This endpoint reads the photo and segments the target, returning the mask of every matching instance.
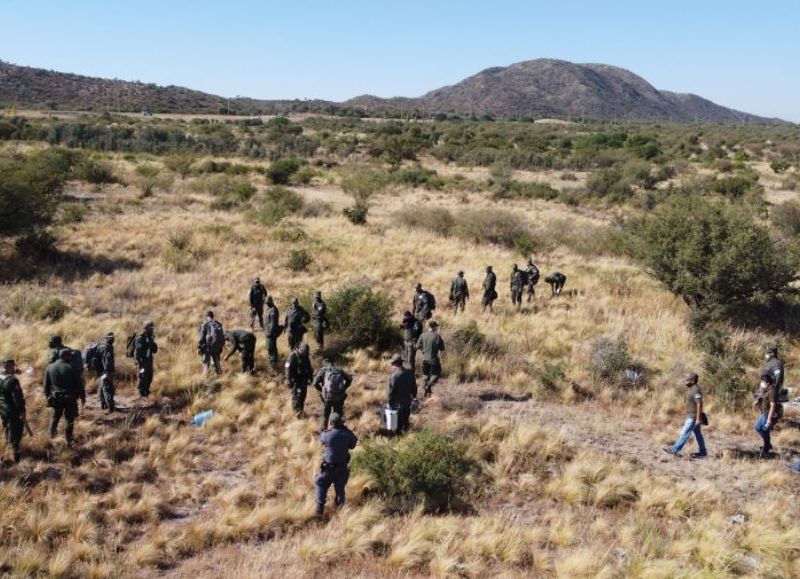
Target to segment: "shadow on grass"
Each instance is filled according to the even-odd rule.
[[[119,271],[129,271],[141,269],[142,263],[126,258],[113,258],[101,255],[92,255],[71,251],[55,251],[43,257],[36,258],[7,255],[0,258],[0,283],[25,281],[55,277],[63,281],[74,281],[88,278],[97,273],[109,275]]]

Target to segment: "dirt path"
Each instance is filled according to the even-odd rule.
[[[711,427],[705,429],[704,433],[709,455],[706,460],[693,460],[688,457],[697,448],[691,439],[680,456],[674,457],[664,452],[665,445],[659,442],[666,432],[670,440],[676,439],[681,426],[679,418],[674,424],[661,427],[645,420],[617,419],[595,403],[568,405],[530,400],[516,401],[507,399],[485,402],[479,414],[487,418],[501,416],[507,421],[532,423],[563,434],[567,441],[577,448],[583,448],[620,458],[655,476],[665,476],[677,483],[695,484],[710,483],[724,491],[729,499],[742,506],[757,497],[765,488],[763,465],[769,465],[775,472],[785,472],[787,449],[778,449],[786,454],[777,454],[769,461],[758,461],[759,441],[755,435],[747,437],[724,434]],[[800,477],[796,477],[795,491],[800,490]]]

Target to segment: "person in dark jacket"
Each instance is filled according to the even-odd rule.
[[[325,334],[329,325],[327,314],[327,305],[323,299],[320,291],[315,291],[314,300],[312,307],[311,318],[312,328],[315,340],[321,350],[324,347]]]
[[[287,385],[292,393],[292,407],[299,418],[304,416],[304,406],[307,394],[308,385],[312,382],[314,376],[310,361],[309,351],[309,347],[305,342],[301,342],[290,354],[285,365]]]
[[[280,321],[279,311],[273,300],[272,296],[268,296],[266,303],[268,308],[265,332],[267,351],[269,363],[272,370],[277,369],[278,363],[278,355],[277,340],[283,330]]]
[[[517,264],[513,264],[510,280],[510,287],[512,302],[518,312],[521,308],[523,291],[527,283],[527,277],[524,271],[518,268]]]
[[[149,321],[144,324],[143,331],[136,336],[134,343],[133,356],[137,367],[138,377],[137,389],[142,397],[149,396],[154,374],[154,362],[153,357],[158,351],[158,347],[154,337],[154,331],[155,325],[153,321]]]
[[[409,367],[414,374],[416,371],[416,346],[423,329],[422,324],[410,311],[405,311],[401,324],[403,335],[405,354],[409,363]]]
[[[431,318],[432,317],[432,313],[436,308],[436,300],[432,293],[423,289],[422,284],[417,283],[415,287],[415,292],[412,301],[412,310],[416,318],[422,322]]]
[[[11,446],[15,462],[19,462],[21,458],[21,442],[24,430],[26,418],[26,408],[24,395],[16,374],[20,374],[16,367],[15,359],[4,360],[2,371],[0,373],[0,414],[7,443]]]
[[[754,396],[754,401],[753,406],[758,406],[760,410],[760,415],[754,426],[755,431],[762,437],[763,444],[760,450],[760,458],[769,458],[772,451],[771,432],[779,417],[777,412],[779,403],[776,385],[776,381],[773,374],[766,373],[761,376],[759,389]]]
[[[417,349],[421,351],[423,355],[422,369],[425,378],[424,383],[424,397],[432,396],[432,388],[438,381],[442,372],[440,357],[440,352],[445,351],[445,346],[444,341],[438,331],[438,323],[434,320],[429,321],[429,331],[421,335],[417,343]]]
[[[299,299],[295,297],[292,301],[291,306],[285,317],[284,328],[287,333],[289,349],[293,351],[302,340],[307,330],[306,325],[310,320],[310,316],[306,310],[300,305]]]
[[[106,410],[110,413],[114,413],[116,409],[114,400],[115,392],[114,380],[115,374],[115,353],[114,349],[115,337],[113,332],[108,332],[104,338],[104,342],[99,353],[100,358],[99,362],[102,373],[99,378],[99,395],[101,404],[101,408]]]
[[[231,343],[231,350],[225,357],[225,361],[229,360],[236,352],[240,352],[240,356],[242,368],[242,373],[246,373],[255,374],[255,352],[257,339],[254,333],[250,331],[241,329],[228,331],[224,334],[226,342]]]
[[[493,271],[492,266],[486,266],[486,276],[483,283],[483,294],[482,301],[483,311],[485,312],[488,307],[490,313],[493,312],[493,302],[497,299],[498,295],[496,291],[496,282],[497,280],[496,275]]]
[[[321,433],[320,439],[324,449],[320,473],[315,478],[316,517],[322,518],[329,488],[333,484],[335,491],[335,504],[337,508],[343,506],[345,502],[345,489],[349,476],[350,451],[356,447],[358,440],[355,434],[346,427],[340,414],[335,413],[330,416],[332,426],[330,430],[326,430]]]
[[[225,340],[223,327],[215,318],[214,311],[208,310],[205,319],[200,326],[198,333],[198,351],[201,355],[202,360],[205,372],[209,373],[212,366],[218,376],[222,373],[220,358],[224,348]]]
[[[540,278],[540,272],[537,266],[533,262],[532,258],[528,258],[525,272],[527,279],[527,302],[530,303],[535,297],[535,287],[538,283]]]
[[[398,435],[406,432],[409,428],[409,422],[412,404],[417,397],[417,386],[414,373],[410,370],[403,367],[403,359],[401,355],[395,354],[390,361],[393,371],[388,381],[388,392],[387,403],[390,408],[398,411]]]
[[[555,272],[545,277],[545,282],[551,286],[551,295],[556,296],[560,295],[563,289],[566,282],[567,278],[563,273],[559,272]]]
[[[264,320],[263,316],[264,310],[264,302],[267,295],[267,289],[263,286],[259,277],[255,277],[248,293],[248,299],[250,307],[250,322],[251,330],[254,329],[255,320],[257,316],[262,331],[264,328]]]
[[[313,384],[315,388],[320,394],[322,405],[320,432],[325,431],[328,427],[330,414],[344,415],[344,402],[347,396],[346,390],[352,385],[353,376],[336,366],[328,359],[324,359],[322,367],[317,372],[314,377]]]
[[[50,349],[50,354],[48,360],[48,364],[55,362],[60,358],[60,352],[66,349],[74,353],[70,358],[73,367],[78,375],[80,380],[85,388],[85,380],[83,363],[81,353],[77,350],[71,348],[63,343],[61,336],[57,335],[52,335],[49,340],[48,345]]]
[[[469,298],[469,290],[467,282],[464,277],[464,271],[459,271],[457,275],[451,282],[450,295],[449,297],[454,309],[454,314],[458,314],[459,308],[463,313],[466,303]]]
[[[59,421],[63,415],[66,422],[65,434],[68,446],[73,445],[74,422],[78,415],[78,399],[85,405],[86,397],[83,385],[73,367],[70,360],[73,352],[64,348],[60,353],[59,359],[49,365],[45,371],[44,388],[44,393],[49,405],[54,411],[50,422],[49,433],[51,438],[55,437]]]

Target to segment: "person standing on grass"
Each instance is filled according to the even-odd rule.
[[[225,357],[225,361],[229,360],[236,352],[240,352],[241,365],[242,369],[241,372],[246,373],[255,374],[255,351],[257,339],[253,332],[241,329],[229,331],[224,334],[225,341],[231,343],[231,350]]]
[[[291,302],[291,306],[285,317],[284,327],[288,335],[288,344],[290,350],[294,350],[302,340],[307,330],[306,325],[310,320],[310,316],[306,310],[300,305],[299,299],[295,297]]]
[[[424,322],[432,317],[432,313],[436,308],[436,300],[432,293],[426,290],[424,290],[421,283],[417,283],[415,287],[415,292],[412,301],[412,311],[414,315],[420,322]]]
[[[78,398],[84,406],[87,399],[83,384],[71,363],[72,351],[67,349],[63,349],[58,360],[48,365],[45,372],[44,387],[44,393],[48,404],[53,410],[49,428],[50,439],[55,437],[58,425],[62,416],[66,419],[65,433],[67,444],[70,448],[73,444],[74,422],[78,415]]]
[[[299,419],[304,416],[304,406],[307,394],[307,389],[314,377],[309,354],[310,352],[309,347],[305,342],[301,342],[290,354],[285,365],[286,382],[292,394],[292,407]]]
[[[337,367],[328,359],[323,359],[323,365],[314,377],[313,384],[316,390],[320,393],[322,405],[320,433],[328,429],[329,418],[332,413],[344,416],[344,402],[347,396],[346,392],[352,383],[352,376],[343,370]]]
[[[528,258],[525,271],[527,278],[527,302],[529,303],[535,298],[535,287],[538,283],[540,278],[540,272],[536,265],[533,262],[532,258]]]
[[[4,429],[6,441],[12,448],[15,462],[19,462],[21,457],[20,447],[25,425],[26,415],[26,408],[24,394],[16,376],[19,372],[14,359],[7,359],[3,364],[3,368],[0,374],[0,415]]]
[[[394,354],[391,359],[390,364],[393,369],[393,371],[389,378],[387,403],[390,408],[398,411],[398,422],[397,433],[401,434],[405,432],[409,429],[409,423],[412,404],[417,397],[417,385],[414,372],[403,367],[403,357],[399,354]]]
[[[333,484],[335,491],[335,505],[338,509],[345,504],[345,490],[349,475],[350,450],[356,447],[358,440],[355,434],[344,425],[342,415],[338,413],[333,413],[330,418],[332,429],[323,431],[319,436],[324,449],[320,473],[315,477],[316,516],[322,518],[329,488]]]
[[[137,388],[141,397],[149,397],[154,373],[154,362],[153,357],[158,351],[158,347],[154,337],[154,331],[155,325],[153,321],[149,321],[144,324],[143,331],[136,336],[133,345],[133,357],[137,366],[138,378]]]
[[[761,377],[758,391],[756,392],[753,406],[760,406],[760,415],[755,424],[755,430],[762,438],[763,444],[760,450],[760,458],[768,458],[772,450],[771,437],[771,431],[778,419],[778,394],[774,374],[768,373],[764,373]]]
[[[314,301],[312,306],[311,319],[313,334],[316,342],[320,350],[324,348],[325,333],[329,325],[327,317],[327,305],[322,298],[321,291],[316,291],[314,297]]]
[[[681,451],[691,435],[694,434],[698,447],[698,451],[690,456],[696,459],[702,459],[707,456],[707,452],[704,439],[702,434],[703,396],[698,384],[698,375],[695,373],[691,373],[686,376],[685,381],[684,404],[685,402],[686,417],[681,432],[678,439],[672,447],[665,448],[666,452],[673,455],[678,455]]]
[[[264,301],[267,296],[267,289],[263,286],[259,277],[255,277],[248,293],[248,299],[250,307],[250,322],[251,330],[255,329],[254,328],[256,318],[258,318],[259,324],[262,330],[264,329],[264,320],[263,316],[264,310]]]
[[[513,264],[510,280],[510,287],[512,303],[518,312],[520,310],[522,302],[522,297],[524,288],[527,284],[525,272],[518,268],[517,264]]]
[[[483,294],[482,301],[483,311],[485,312],[488,307],[490,313],[493,312],[493,302],[497,299],[498,295],[496,291],[496,285],[497,279],[491,265],[486,265],[486,276],[483,283]]]
[[[217,375],[222,374],[220,359],[225,343],[225,335],[221,323],[215,320],[214,311],[208,310],[205,319],[198,330],[198,351],[201,356],[204,369],[206,374],[210,373],[212,365]]]
[[[417,343],[417,349],[421,351],[423,355],[423,359],[422,366],[424,378],[424,396],[427,397],[431,396],[433,387],[438,381],[442,372],[440,357],[440,352],[445,351],[445,346],[444,341],[438,331],[439,324],[434,320],[429,321],[429,331],[421,335]]]
[[[102,373],[99,379],[99,392],[101,407],[111,413],[115,412],[116,408],[114,399],[115,393],[114,381],[115,373],[115,354],[114,347],[115,337],[113,332],[109,332],[105,335],[103,345],[99,353],[99,365]]]
[[[401,326],[403,333],[404,346],[406,356],[409,362],[409,366],[412,372],[416,373],[416,348],[417,341],[422,333],[423,328],[421,322],[410,311],[406,311],[401,322]]]
[[[451,282],[450,295],[449,297],[454,309],[454,314],[458,313],[459,309],[463,312],[465,309],[466,302],[469,298],[469,290],[467,282],[464,277],[464,271],[459,271],[457,275]]]
[[[267,351],[269,363],[273,371],[277,369],[278,361],[278,355],[277,340],[283,330],[280,321],[279,311],[273,300],[272,296],[268,296],[266,302],[268,308],[266,326],[264,330],[266,339]]]

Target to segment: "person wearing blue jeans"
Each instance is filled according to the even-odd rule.
[[[699,376],[695,373],[691,373],[686,376],[685,381],[686,390],[684,396],[686,416],[681,432],[678,439],[673,446],[663,449],[668,453],[674,455],[678,455],[681,451],[691,435],[694,434],[698,447],[698,451],[690,456],[693,458],[700,459],[707,457],[707,452],[702,432],[703,396],[698,384]]]
[[[760,452],[760,458],[768,458],[772,450],[771,439],[771,430],[777,420],[776,414],[778,402],[778,396],[776,386],[776,381],[773,375],[769,373],[764,373],[761,377],[759,390],[755,396],[754,406],[760,405],[761,414],[755,424],[755,431],[761,436],[763,443]]]

